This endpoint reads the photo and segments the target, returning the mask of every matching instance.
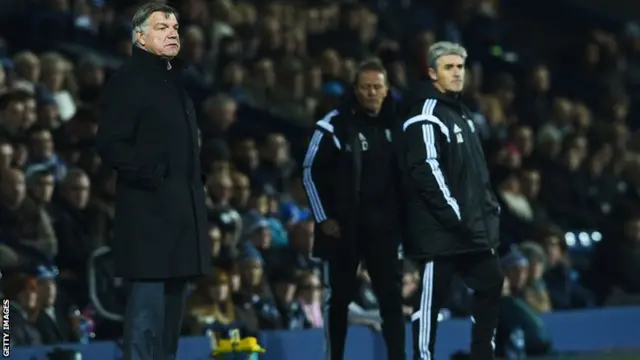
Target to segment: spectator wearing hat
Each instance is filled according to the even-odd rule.
[[[510,285],[510,291],[513,295],[517,296],[521,295],[528,282],[529,270],[529,263],[527,259],[516,246],[512,246],[509,251],[501,260],[502,266],[509,281]]]
[[[40,308],[37,279],[36,277],[37,269],[29,266],[25,266],[3,274],[2,283],[2,291],[6,299],[10,301],[9,316],[11,320],[11,332],[10,341],[12,346],[35,346],[43,344],[42,336],[35,324]]]
[[[223,332],[232,328],[239,328],[243,330],[246,336],[257,334],[258,328],[258,320],[252,307],[242,307],[238,306],[233,303],[229,275],[222,269],[214,269],[211,276],[203,278],[197,281],[196,286],[188,301],[187,307],[186,311],[188,315],[184,326],[193,334],[202,334],[205,330],[213,328],[218,332]]]
[[[278,329],[282,328],[282,319],[277,307],[275,301],[272,291],[269,285],[265,270],[265,263],[260,253],[256,248],[249,244],[245,244],[242,249],[238,262],[241,281],[241,286],[236,296],[235,303],[241,307],[251,306],[254,310],[258,318],[259,326],[260,330]]]
[[[64,177],[67,171],[67,167],[63,159],[56,154],[55,150],[55,146],[52,134],[50,130],[42,127],[33,127],[27,132],[28,150],[29,157],[25,168],[25,172],[32,172],[31,168],[35,166],[40,167],[44,166],[50,169],[54,176],[56,181],[58,181]]]
[[[258,192],[251,200],[252,205],[249,211],[244,213],[243,222],[246,226],[253,224],[264,223],[269,229],[271,240],[270,248],[280,248],[286,246],[289,241],[288,239],[289,235],[287,230],[278,217],[279,200],[277,195],[269,191]]]
[[[512,333],[519,329],[523,331],[527,355],[542,355],[548,353],[551,348],[551,341],[544,324],[537,313],[521,296],[527,285],[529,270],[529,264],[527,259],[517,247],[512,247],[508,253],[502,259],[502,265],[506,275],[502,290],[499,321],[496,333],[496,356],[503,356],[512,339]]]
[[[533,309],[540,313],[547,313],[552,311],[552,305],[546,284],[543,278],[546,268],[547,261],[545,252],[539,244],[532,242],[523,242],[518,247],[523,256],[527,258],[529,265],[529,272],[527,278],[527,284],[523,290],[522,295],[525,300]]]
[[[58,274],[58,269],[52,262],[36,265],[37,272],[36,276],[38,284],[38,297],[40,304],[41,310],[36,318],[35,325],[42,337],[43,344],[48,345],[77,342],[79,338],[77,330],[73,328],[70,317],[70,312],[61,307],[58,300],[58,289],[56,281]]]
[[[63,129],[58,106],[52,94],[45,90],[37,92],[37,98],[38,118],[37,125],[40,127],[46,128],[52,131]]]
[[[266,269],[269,270],[274,260],[273,260],[276,255],[276,251],[273,246],[272,226],[269,220],[265,217],[253,211],[250,216],[246,217],[243,221],[244,227],[244,234],[246,246],[257,250],[265,261]]]
[[[25,170],[24,174],[27,187],[27,193],[30,199],[37,205],[46,211],[50,210],[51,203],[55,187],[55,178],[51,168],[46,165],[35,165]]]

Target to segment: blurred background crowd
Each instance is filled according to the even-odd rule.
[[[502,204],[501,253],[506,274],[500,331],[523,329],[530,353],[545,353],[553,347],[537,314],[554,311],[640,302],[640,161],[637,131],[640,126],[640,26],[598,16],[567,1],[457,0],[362,0],[358,1],[250,0],[185,0],[168,2],[180,11],[181,55],[190,64],[183,81],[198,107],[203,167],[208,175],[206,183],[215,274],[194,284],[186,311],[185,335],[239,324],[249,334],[260,330],[322,328],[321,307],[322,290],[317,263],[309,257],[315,227],[302,190],[300,160],[316,120],[332,109],[349,90],[359,61],[376,56],[386,67],[393,98],[400,104],[424,78],[426,49],[437,40],[457,41],[469,49],[465,97],[482,136],[495,188]],[[19,346],[118,338],[127,284],[113,277],[109,248],[114,212],[115,173],[103,166],[92,145],[100,117],[101,86],[132,50],[130,20],[139,0],[0,0],[0,265],[3,297],[12,300],[12,340]],[[380,327],[365,263],[359,271],[360,288],[351,308],[352,322]],[[469,315],[469,294],[463,284],[456,285],[443,317]],[[407,314],[420,281],[417,269],[406,260],[403,287]]]

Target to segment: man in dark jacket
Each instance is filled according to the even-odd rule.
[[[490,186],[489,175],[481,146],[468,110],[460,101],[464,78],[466,51],[461,45],[441,41],[431,47],[428,54],[429,75],[433,83],[426,90],[421,101],[415,102],[404,118],[400,130],[399,161],[403,173],[404,213],[403,235],[405,255],[418,261],[423,269],[422,294],[412,316],[414,341],[414,359],[430,360],[433,356],[439,310],[448,295],[453,274],[459,274],[470,288],[474,290],[473,327],[471,353],[473,359],[490,360],[494,358],[492,343],[497,321],[499,300],[503,277],[496,251],[498,244],[499,207]]]
[[[205,207],[205,198],[199,162],[198,131],[193,104],[180,82],[181,68],[179,61],[174,58],[180,50],[176,9],[155,2],[141,6],[133,16],[134,41],[133,56],[112,77],[106,87],[104,116],[98,132],[97,145],[103,160],[117,171],[118,176],[113,248],[117,275],[133,281],[128,299],[124,329],[124,359],[175,359],[182,319],[187,282],[194,277],[209,273],[211,268],[211,253]]]
[[[323,259],[323,275],[327,293],[327,307],[328,317],[324,325],[328,329],[327,356],[333,360],[339,360],[343,358],[347,327],[348,304],[353,300],[357,290],[356,272],[360,261],[364,260],[371,277],[374,291],[380,303],[380,309],[383,320],[383,331],[389,359],[405,359],[401,288],[401,261],[399,257],[399,234],[395,189],[397,163],[392,146],[391,130],[394,117],[393,101],[387,96],[388,86],[385,69],[378,62],[366,62],[360,66],[356,76],[353,96],[337,109],[332,111],[317,123],[316,130],[310,142],[303,164],[303,183],[317,226],[313,254]]]

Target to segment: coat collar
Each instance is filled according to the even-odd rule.
[[[183,61],[177,57],[173,59],[169,60],[151,53],[133,44],[133,49],[132,54],[133,60],[142,64],[146,66],[151,66],[159,70],[166,71],[172,70],[173,71],[178,71],[183,69]]]
[[[341,113],[353,116],[369,116],[364,108],[360,105],[354,92],[350,91],[345,96],[338,109]],[[386,124],[387,126],[391,124],[393,120],[395,112],[395,104],[391,95],[389,93],[383,101],[380,113],[376,116],[377,120],[376,121]]]

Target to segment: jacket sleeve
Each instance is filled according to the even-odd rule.
[[[432,115],[426,116],[420,115],[407,120],[403,126],[403,136],[405,145],[404,158],[409,181],[418,192],[423,201],[427,204],[429,210],[444,227],[454,231],[463,228],[462,218],[458,201],[453,197],[441,167],[441,154],[442,148],[441,143],[449,141],[448,128],[438,119]]]
[[[114,74],[114,78],[107,84],[104,94],[104,105],[103,116],[101,120],[96,139],[98,152],[104,162],[117,171],[119,178],[125,181],[144,188],[157,188],[162,181],[167,170],[166,165],[161,163],[141,163],[136,155],[135,142],[135,132],[137,128],[138,114],[140,108],[131,93],[129,81],[124,79],[124,74]]]
[[[327,187],[326,176],[330,171],[332,147],[336,146],[332,138],[332,134],[323,129],[319,128],[315,131],[310,141],[304,158],[303,167],[303,183],[310,207],[316,222],[320,223],[332,217],[332,214],[329,194],[331,190]]]

